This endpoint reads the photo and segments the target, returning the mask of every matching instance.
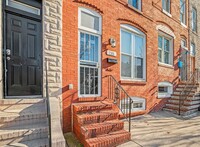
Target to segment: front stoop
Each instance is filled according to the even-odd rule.
[[[180,83],[175,90],[173,94],[166,104],[166,105],[163,109],[163,110],[173,112],[171,113],[179,114],[179,99],[182,98],[183,100],[183,102],[181,102],[180,115],[184,116],[188,116],[192,115],[197,112],[199,107],[200,107],[200,100],[199,85],[197,84],[194,85],[190,84],[185,90],[185,91],[189,91],[189,94],[188,94],[186,99],[185,96],[182,96],[181,93],[184,89],[185,85],[185,83]]]
[[[49,141],[48,136],[49,132],[48,125],[48,120],[47,116],[46,101],[43,99],[34,99],[24,100],[15,99],[11,100],[1,100],[0,103],[0,146],[5,147],[3,146],[10,147],[16,146],[19,147],[34,147],[38,146],[43,147],[48,147],[49,145]]]
[[[130,133],[124,130],[124,122],[119,120],[119,113],[118,111],[114,109],[114,104],[104,101],[100,101],[98,102],[91,102],[77,103],[73,104],[73,131],[76,136],[79,140],[84,146],[85,147],[114,147],[121,144],[126,142],[129,141],[131,136]]]

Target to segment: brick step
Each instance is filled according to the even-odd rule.
[[[112,109],[112,105],[114,104],[110,103],[109,103],[105,101],[100,101],[102,102],[92,102],[92,104],[91,106],[91,102],[77,103],[76,102],[73,106],[73,109],[74,113],[85,112],[99,110],[108,109]]]
[[[198,92],[195,90],[184,90],[185,93],[193,94],[197,94]],[[174,92],[174,94],[182,94],[183,91],[181,90],[176,89]]]
[[[124,130],[119,130],[121,131],[112,132],[108,134],[101,135],[94,138],[91,138],[86,140],[86,144],[83,146],[88,147],[114,147],[121,144],[126,142],[130,140],[130,135],[131,137],[130,133]]]
[[[74,118],[74,123],[77,123],[79,125],[90,124],[95,123],[99,123],[110,120],[118,119],[118,115],[119,115],[118,111],[108,110],[103,110],[101,111],[96,111],[80,114],[76,114]]]
[[[124,122],[119,120],[111,120],[113,121],[108,121],[101,123],[97,123],[93,124],[85,125],[81,127],[81,131],[84,136],[85,139],[97,137],[99,135],[112,133],[111,132],[122,130],[124,127]]]
[[[194,83],[190,82],[192,83],[184,82],[179,82],[178,86],[179,85],[192,85],[199,86],[199,83]]]
[[[36,124],[34,125],[24,125],[12,127],[6,128],[0,130],[0,146],[6,145],[10,143],[10,142],[15,143],[13,142],[28,141],[36,139],[47,138],[48,136],[48,125],[46,124]]]
[[[35,99],[37,98],[31,99],[32,98],[28,99],[8,99],[0,100],[0,105],[11,105],[26,104],[31,104],[42,103],[46,102],[45,98],[41,98]]]
[[[11,142],[4,147],[49,147],[49,139],[47,138],[42,138],[44,139],[40,139],[28,141],[23,141],[16,143]]]

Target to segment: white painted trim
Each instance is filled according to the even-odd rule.
[[[102,44],[101,41],[102,25],[102,20],[101,15],[96,12],[95,11],[80,7],[79,6],[78,15],[78,30],[79,28],[78,35],[78,97],[100,97],[101,95],[102,90],[101,89],[102,82],[101,78],[102,80],[101,74],[102,70],[101,65],[101,48]],[[96,36],[98,37],[98,42],[99,47],[98,49],[99,53],[98,66],[97,64],[98,68],[98,75],[99,73],[98,82],[98,94],[96,95],[97,94],[91,95],[92,94],[82,95],[80,93],[80,32],[81,32]],[[98,31],[81,26],[81,12],[83,11],[89,14],[94,16],[99,17],[99,28],[100,30]]]
[[[121,80],[138,81],[142,81],[142,82],[146,81],[146,36],[143,32],[136,28],[132,26],[126,24],[122,24],[120,29],[120,77]],[[132,49],[135,42],[135,36],[138,36],[143,37],[144,43],[144,47],[143,62],[143,77],[142,79],[136,78],[133,77],[134,73],[132,73],[131,78],[127,77],[122,77],[121,75],[122,63],[121,65],[122,55],[121,41],[122,37],[121,36],[122,36],[121,32],[122,30],[128,32],[132,34],[131,36],[133,44],[132,42]],[[134,68],[134,58],[133,58],[135,54],[136,53],[132,53],[131,57],[132,59],[132,65],[133,71],[131,72],[135,71]],[[134,33],[134,38],[133,36]]]
[[[173,92],[173,84],[172,84],[169,82],[159,82],[158,84],[158,88],[162,86],[163,87],[167,87],[168,88],[168,92],[166,93],[159,93],[159,89],[158,92],[158,98],[167,98],[171,97],[171,95]]]
[[[168,16],[171,17],[173,16],[168,12],[166,10],[162,9],[162,12]]]
[[[158,33],[158,37],[159,36],[163,37],[169,40],[170,42],[170,49],[169,53],[170,61],[169,62],[171,63],[167,64],[163,62],[165,61],[162,59],[164,61],[160,62],[159,61],[159,65],[161,62],[161,64],[166,65],[171,65],[173,67],[174,62],[173,64],[174,60],[173,61],[174,53],[174,47],[173,43],[174,45],[173,38],[167,34],[164,33],[159,31]],[[163,46],[164,47],[164,39],[161,41],[163,41],[162,44]],[[158,45],[158,49],[159,51],[159,47]],[[165,49],[163,48],[163,50]]]
[[[78,12],[78,28],[82,30],[83,30],[97,34],[100,34],[101,36],[102,32],[102,18],[100,14],[90,9],[82,8],[84,7],[79,7]],[[91,15],[99,18],[99,31],[85,27],[81,25],[81,12],[84,12]]]

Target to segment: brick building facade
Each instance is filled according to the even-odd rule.
[[[180,71],[178,67],[178,61],[180,56],[181,38],[185,38],[188,43],[188,21],[181,25],[180,16],[180,0],[173,1],[167,6],[168,4],[163,5],[162,1],[153,0],[147,1],[142,1],[142,3],[136,6],[129,3],[125,0],[100,0],[96,1],[88,0],[77,0],[71,1],[63,0],[63,50],[62,54],[63,58],[63,76],[63,120],[64,132],[71,131],[71,121],[72,116],[71,107],[72,103],[79,101],[94,101],[107,96],[108,85],[105,77],[108,75],[112,75],[118,81],[131,97],[137,97],[145,100],[145,108],[141,111],[134,111],[134,115],[147,113],[151,111],[159,110],[165,103],[167,99],[162,97],[169,97],[169,95],[165,96],[162,95],[162,90],[168,89],[170,94],[173,89],[179,81],[179,75]],[[80,25],[88,25],[87,22],[79,22],[85,20],[80,18],[84,16],[88,13],[89,15],[85,17],[89,20],[89,16],[95,15],[96,21],[99,20],[98,26],[95,33],[91,31],[95,35],[99,36],[100,52],[98,55],[100,57],[99,62],[99,74],[100,80],[99,90],[96,96],[87,94],[83,95],[81,94],[80,83],[82,63],[79,51],[81,42],[86,38],[80,36],[88,35],[83,33],[89,31]],[[135,58],[134,66],[130,65],[127,55],[128,51],[122,47],[127,48],[128,40],[127,36],[132,36],[131,45],[136,44],[133,48],[135,53],[130,55],[131,59]],[[118,63],[108,63],[108,58],[116,59]],[[110,38],[114,38],[115,44],[113,48],[110,43]],[[142,48],[142,50],[136,58],[138,46]],[[116,56],[108,55],[107,51],[113,51]],[[186,3],[186,12],[188,9],[188,3]],[[137,42],[142,44],[143,46],[137,45]]]

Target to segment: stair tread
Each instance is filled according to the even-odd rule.
[[[120,138],[127,135],[130,135],[130,133],[125,130],[119,130],[121,131],[112,132],[108,134],[106,134],[100,135],[94,138],[92,138],[86,139],[86,142],[90,144],[91,146],[91,144],[95,144],[107,141],[113,139],[119,138],[120,136]],[[126,139],[125,141],[127,141]],[[130,140],[130,137],[129,138]]]
[[[7,145],[3,146],[6,147],[45,147],[49,146],[49,139],[47,138],[42,138],[44,139],[39,139],[35,140],[27,141],[15,143],[11,143]]]
[[[120,112],[112,110],[106,111],[107,110],[102,110],[100,111],[95,111],[81,114],[77,114],[78,117],[82,118],[90,116],[103,115],[107,115],[113,113],[111,114],[117,113],[117,114]]]
[[[44,98],[36,98],[32,99],[6,99],[0,100],[0,104],[3,105],[12,105],[27,104],[32,104],[39,103],[43,103],[47,100]]]
[[[46,105],[43,103],[38,103],[34,104],[27,104],[11,105],[1,105],[0,107],[0,111],[7,112],[15,112],[13,113],[18,112],[23,112],[23,111],[27,112],[31,112],[36,110],[37,112],[37,110],[41,111],[45,109],[46,109]]]
[[[107,121],[100,123],[89,124],[88,126],[88,124],[86,125],[81,126],[85,129],[93,129],[100,128],[106,126],[116,124],[120,124],[125,122],[118,120],[109,120],[111,121]]]

